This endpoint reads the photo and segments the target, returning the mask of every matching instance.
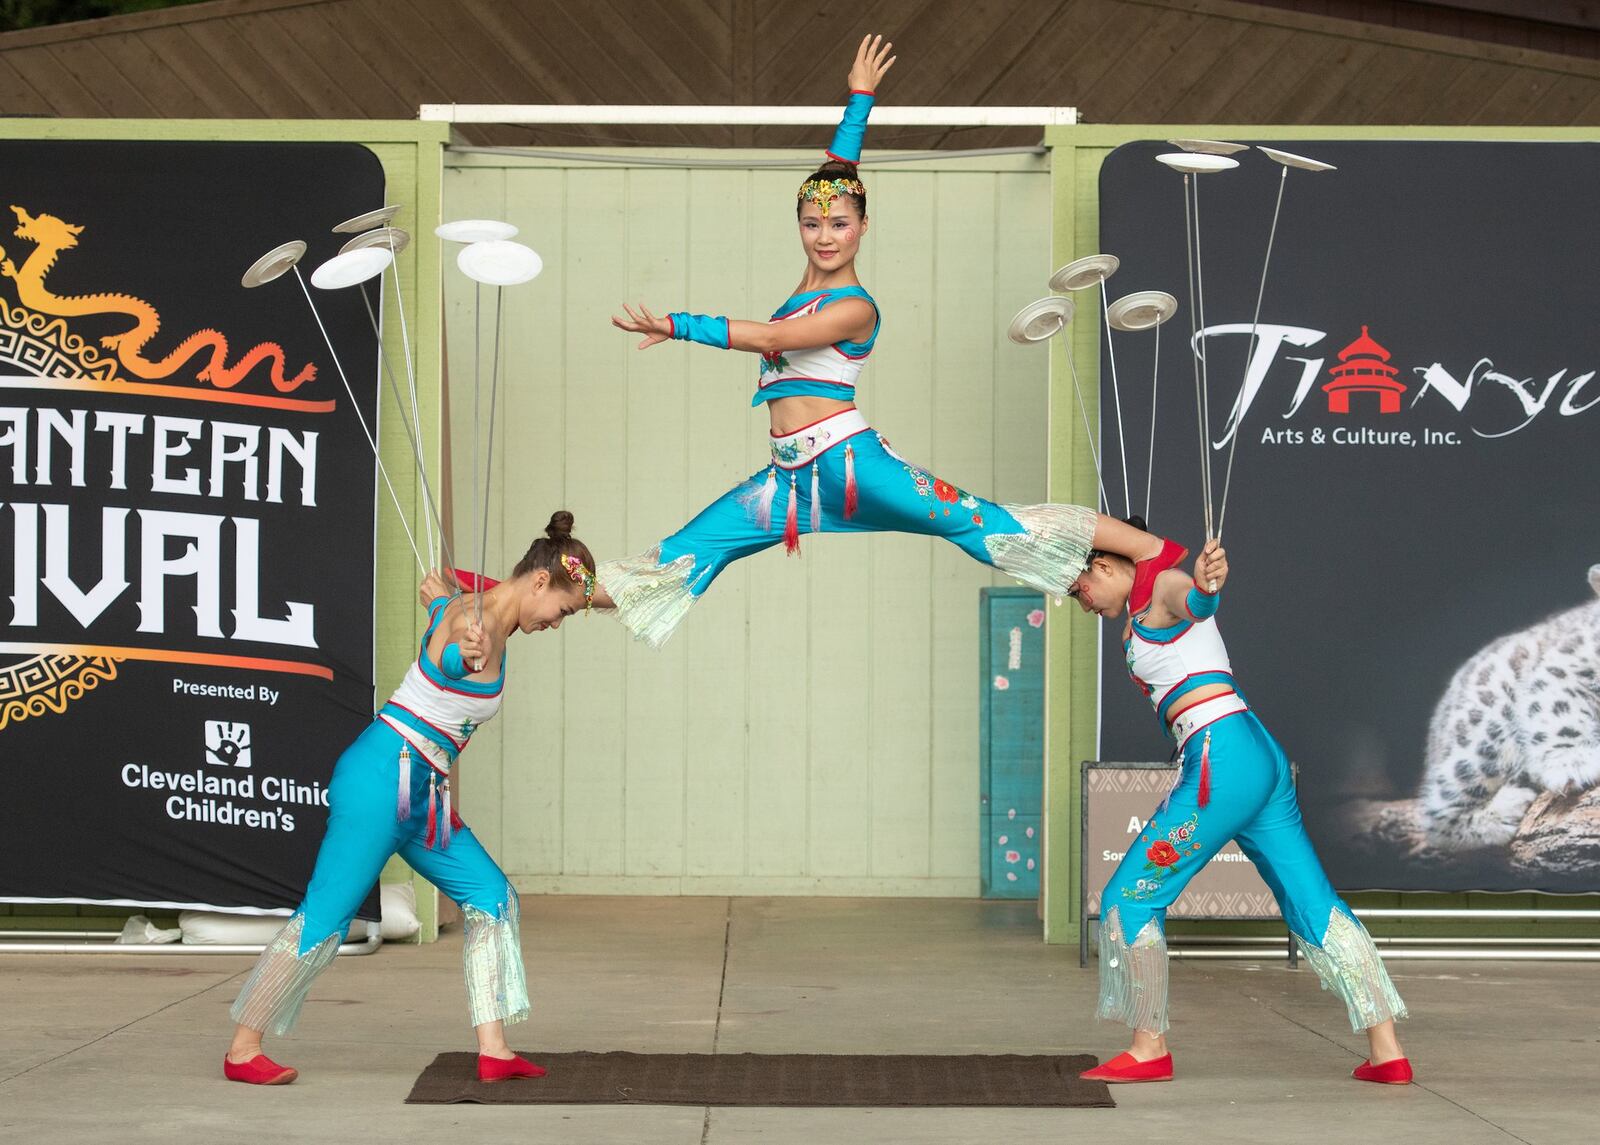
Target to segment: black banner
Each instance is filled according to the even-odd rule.
[[[0,899],[282,910],[299,902],[326,820],[326,786],[336,757],[372,716],[374,458],[293,272],[251,291],[239,279],[263,252],[290,239],[306,240],[305,276],[346,240],[329,227],[383,203],[384,173],[372,152],[356,145],[115,142],[3,142],[0,149],[7,216],[0,237],[0,607],[10,606],[0,649],[0,773],[6,789],[6,828],[0,832]],[[311,289],[368,424],[374,424],[377,345],[359,296]]]
[[[1329,874],[1340,888],[1592,891],[1600,887],[1600,472],[1600,341],[1588,316],[1600,298],[1599,146],[1586,143],[1288,142],[1271,145],[1338,165],[1331,173],[1289,169],[1253,355],[1249,333],[1282,168],[1255,149],[1237,155],[1238,169],[1197,176],[1216,500],[1220,501],[1239,394],[1247,396],[1222,533],[1232,568],[1219,616],[1242,691],[1299,766],[1301,804]],[[1178,314],[1162,328],[1151,527],[1197,550],[1204,537],[1181,175],[1155,161],[1173,146],[1143,141],[1116,149],[1101,169],[1101,249],[1122,259],[1108,296],[1159,288],[1179,298]],[[1118,627],[1103,632],[1102,758],[1142,758],[1164,744],[1147,702],[1127,683]],[[1114,335],[1135,509],[1145,505],[1154,333]],[[1101,445],[1112,510],[1126,507],[1109,356],[1103,349]]]

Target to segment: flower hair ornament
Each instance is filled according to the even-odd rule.
[[[803,183],[796,197],[801,201],[813,201],[817,203],[824,217],[829,217],[831,205],[835,198],[843,194],[865,195],[865,186],[860,180],[851,178],[836,178],[832,179],[813,179]]]
[[[584,565],[579,557],[570,554],[562,557],[561,562],[572,581],[582,585],[586,612],[592,608],[592,601],[595,585],[595,574]]]

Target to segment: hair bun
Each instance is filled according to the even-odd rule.
[[[562,541],[571,538],[574,522],[573,516],[569,511],[560,510],[553,513],[545,530],[547,537],[554,541]]]
[[[1137,514],[1134,514],[1124,519],[1125,523],[1141,531],[1148,532],[1148,525],[1143,517]]]

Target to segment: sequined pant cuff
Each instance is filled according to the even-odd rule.
[[[1028,585],[1055,597],[1066,596],[1085,567],[1092,547],[1097,514],[1091,509],[1069,504],[1044,504],[1028,506],[1006,505],[1002,507],[1025,527],[1023,533],[995,533],[984,540],[994,566]]]
[[[1101,925],[1099,948],[1099,972],[1100,994],[1097,1015],[1101,1019],[1118,1021],[1134,1029],[1160,1034],[1168,1030],[1168,954],[1164,934],[1155,918],[1148,920],[1131,944],[1125,940],[1118,908],[1112,907],[1105,915]]]
[[[1347,1007],[1353,1031],[1359,1032],[1387,1021],[1407,1017],[1407,1011],[1392,982],[1372,939],[1363,925],[1339,907],[1334,907],[1322,942],[1319,946],[1298,934],[1294,935],[1302,953],[1318,974],[1323,989],[1337,994]]]
[[[497,915],[469,906],[464,907],[464,931],[463,964],[472,1026],[499,1020],[509,1024],[526,1020],[530,1009],[520,945],[520,912],[516,894],[508,885],[506,902]]]
[[[596,578],[615,604],[618,617],[635,637],[653,647],[659,647],[669,638],[695,600],[687,581],[696,563],[692,555],[683,555],[668,563],[660,563],[659,546],[640,556],[600,562]]]
[[[303,914],[296,913],[263,952],[230,1011],[233,1021],[246,1027],[280,1036],[288,1033],[294,1024],[313,981],[337,956],[342,934],[336,933],[328,936],[302,954],[300,948],[305,919]]]

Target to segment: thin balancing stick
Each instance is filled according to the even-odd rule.
[[[427,571],[395,489],[383,464],[377,441],[368,426],[357,400],[302,274],[296,264],[293,271],[311,310],[351,402],[365,436],[372,450],[378,469],[391,496],[421,574],[425,576]]]
[[[494,448],[494,433],[498,379],[500,368],[500,351],[502,320],[503,287],[496,286],[495,324],[491,373],[491,389],[488,428],[487,459],[483,477],[483,512],[479,554],[479,576],[486,563],[488,526],[490,511],[490,495]],[[482,591],[476,595],[477,620],[482,621]]]
[[[1128,466],[1123,424],[1123,416],[1120,401],[1120,389],[1116,368],[1113,337],[1109,319],[1107,294],[1104,277],[1098,282],[1102,299],[1102,314],[1112,378],[1114,402],[1117,424],[1122,472],[1124,478],[1125,510],[1128,516],[1132,516],[1131,499],[1131,477]]]
[[[441,517],[431,488],[420,438],[420,426],[415,432],[411,422],[407,419],[404,402],[382,341],[381,326],[368,297],[363,282],[360,286],[362,298],[375,334],[379,340],[380,359],[409,441],[413,451],[426,500],[425,507],[431,512],[433,521],[438,527],[440,541],[447,564],[453,568],[454,559],[448,540],[444,534]],[[430,532],[429,542],[429,566],[434,567],[434,557]]]
[[[1109,503],[1104,484],[1100,460],[1096,447],[1094,434],[1087,412],[1076,368],[1067,327],[1063,327],[1061,332],[1075,392],[1082,416],[1090,451],[1096,474],[1100,500],[1099,504],[1102,511],[1109,512]]]
[[[1251,362],[1256,351],[1256,340],[1266,281],[1288,173],[1288,166],[1281,166],[1280,180],[1258,291],[1258,296],[1253,317],[1245,370],[1241,384],[1234,424],[1217,524],[1217,539],[1221,538],[1231,480],[1231,474],[1244,414],[1244,387],[1248,382]]]
[[[1162,324],[1158,323],[1154,330],[1155,340],[1154,361],[1152,377],[1152,389],[1151,422],[1147,479],[1147,495],[1145,521],[1149,525],[1153,488],[1153,471],[1157,405],[1156,399],[1159,376],[1159,353],[1161,338],[1160,333]]]

